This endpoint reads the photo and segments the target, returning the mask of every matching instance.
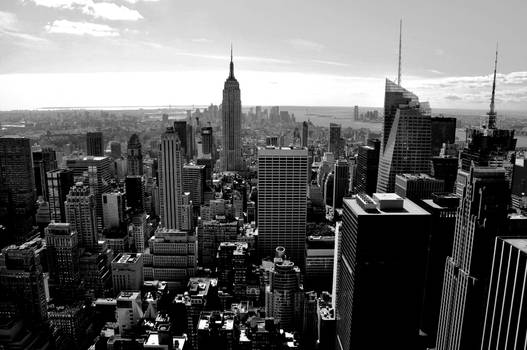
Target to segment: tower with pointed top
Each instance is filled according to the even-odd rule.
[[[238,171],[242,170],[241,133],[241,104],[239,84],[234,75],[234,67],[232,49],[232,45],[231,48],[230,73],[225,82],[223,91],[222,114],[223,141],[222,162],[222,169],[225,171]]]
[[[495,111],[495,98],[496,78],[497,66],[498,52],[498,48],[496,48],[495,64],[494,71],[493,82],[492,93],[491,98],[490,109],[488,113],[488,128],[493,130],[496,126],[496,115],[497,115]]]

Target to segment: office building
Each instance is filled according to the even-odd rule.
[[[431,171],[430,175],[433,177],[444,181],[444,191],[450,193],[455,193],[455,183],[457,178],[458,166],[458,158],[451,156],[439,156],[437,157],[432,157],[431,164]]]
[[[319,349],[335,349],[336,333],[336,327],[335,312],[332,301],[332,296],[328,292],[324,292],[317,300],[317,343]]]
[[[48,195],[47,180],[46,176],[48,172],[57,168],[56,152],[51,148],[43,148],[33,152],[33,166],[35,182],[36,190],[36,196],[42,196],[44,200],[48,200]]]
[[[143,287],[143,258],[141,253],[119,253],[111,263],[111,270],[113,289],[116,296],[122,291],[139,290]]]
[[[132,216],[131,225],[131,235],[133,239],[135,251],[139,253],[143,253],[147,245],[147,242],[151,235],[152,227],[149,223],[149,216],[144,212],[138,212]]]
[[[433,193],[440,193],[445,192],[444,180],[436,179],[426,174],[413,174],[403,173],[396,175],[395,184],[395,193],[403,198],[407,198],[419,204],[419,201],[425,199],[431,199]]]
[[[100,157],[104,156],[104,149],[103,136],[102,132],[89,132],[86,134],[87,154],[89,156],[93,156]]]
[[[111,229],[120,228],[124,222],[125,202],[124,198],[124,194],[120,192],[109,192],[103,194],[103,220],[105,229]]]
[[[308,158],[307,149],[275,148],[259,148],[258,153],[258,204],[257,208],[258,226],[258,257],[274,256],[274,250],[278,245],[287,248],[288,256],[300,266],[304,264],[306,229],[307,203],[307,190]]]
[[[369,139],[366,146],[359,146],[354,187],[354,193],[364,193],[371,195],[376,191],[377,183],[379,159],[381,144],[378,139]]]
[[[216,269],[218,277],[219,287],[228,292],[233,294],[237,298],[242,299],[245,297],[247,286],[246,278],[249,258],[248,253],[248,242],[221,242],[217,250]]]
[[[494,108],[497,58],[496,52],[494,79],[487,127],[467,129],[468,142],[460,155],[460,164],[456,185],[456,194],[462,199],[457,214],[452,255],[446,260],[437,339],[436,346],[438,350],[448,349],[452,350],[474,348],[478,348],[481,344],[486,295],[489,283],[495,237],[506,234],[507,209],[510,201],[510,185],[511,155],[515,147],[514,131],[496,129],[496,113]]]
[[[143,317],[142,300],[140,291],[121,291],[117,297],[117,320],[119,328],[119,334],[124,337],[133,334]]]
[[[114,158],[112,159],[117,159],[121,157],[122,155],[121,143],[117,141],[111,141],[109,142],[110,150],[110,157]]]
[[[198,248],[199,266],[211,268],[214,267],[217,250],[221,242],[229,242],[236,241],[238,235],[239,227],[239,222],[234,220],[220,219],[217,220],[204,220],[199,222],[197,230],[199,250]]]
[[[456,118],[440,116],[441,117],[431,117],[431,148],[432,156],[439,156],[443,144],[455,144],[456,122]]]
[[[181,212],[183,188],[182,174],[183,162],[183,152],[181,142],[176,129],[168,127],[162,135],[161,140],[159,170],[160,213],[162,226],[169,229],[179,229],[181,226],[182,213]]]
[[[385,114],[383,143],[380,156],[377,186],[377,192],[390,193],[395,191],[395,174],[406,173],[430,173],[431,145],[431,120],[430,111],[427,103],[420,103],[415,95],[389,80],[386,80],[385,97]]]
[[[335,241],[335,236],[309,236],[307,239],[307,244],[305,270],[304,282],[305,290],[309,291],[314,290],[317,292],[327,291],[332,289],[333,268],[334,263]]]
[[[134,211],[142,211],[146,208],[145,203],[145,185],[143,177],[138,175],[130,175],[125,178],[126,202],[126,206],[130,208]]]
[[[213,153],[214,142],[213,139],[213,132],[212,127],[208,126],[210,127],[202,127],[201,130],[202,155],[212,155]]]
[[[0,238],[0,243],[4,246],[10,243],[22,243],[30,232],[31,232],[36,199],[35,192],[35,181],[33,169],[33,164],[31,148],[29,139],[15,136],[4,136],[0,138],[0,224],[6,227],[9,236]]]
[[[339,124],[334,123],[330,123],[329,130],[329,134],[328,151],[335,155],[336,159],[340,156],[341,152],[340,142],[341,138],[341,125]]]
[[[66,216],[66,222],[71,224],[71,229],[77,232],[79,239],[80,247],[93,251],[97,249],[98,234],[96,220],[96,207],[95,198],[88,187],[79,182],[74,186],[72,186],[69,193],[66,198],[65,206]]]
[[[426,345],[431,348],[435,347],[439,314],[441,302],[441,291],[442,287],[445,261],[452,250],[453,239],[454,235],[457,209],[459,204],[459,198],[453,194],[446,193],[442,194],[434,193],[431,199],[425,199],[421,202],[421,206],[431,214],[431,228],[428,242],[426,270],[423,298],[423,307],[421,313],[420,330],[422,335],[425,339]]]
[[[372,197],[362,194],[353,199],[344,199],[344,208],[340,247],[341,255],[336,297],[337,341],[337,349],[374,349],[393,348],[418,349],[419,322],[421,299],[426,263],[426,251],[430,226],[430,214],[408,199],[404,199],[392,193],[375,193]]]
[[[299,267],[285,257],[285,249],[282,247],[276,247],[276,257],[272,266],[269,272],[269,282],[265,289],[265,308],[267,317],[273,317],[279,321],[281,328],[291,331],[296,330],[300,331],[299,323],[294,321],[300,320],[303,306],[303,290],[301,284],[301,273]]]
[[[266,146],[273,146],[277,147],[279,142],[278,140],[278,136],[266,136]]]
[[[158,228],[153,236],[148,241],[148,246],[143,255],[143,268],[145,281],[159,280],[167,282],[167,288],[174,290],[178,290],[185,286],[187,279],[195,275],[197,267],[197,243],[195,234],[177,230],[162,228]]]
[[[3,248],[0,254],[0,292],[0,297],[2,309],[8,305],[13,306],[8,313],[3,315],[15,320],[18,316],[34,325],[47,322],[47,309],[46,288],[42,264],[45,249],[44,240],[39,238],[35,238],[20,245],[11,245]]]
[[[496,237],[486,307],[484,324],[481,345],[480,349],[519,349],[527,345],[527,313],[524,296],[526,292],[527,268],[527,238],[514,238]]]
[[[524,158],[516,158],[514,166],[512,184],[511,188],[511,192],[512,206],[516,209],[523,211],[527,210],[527,163]]]
[[[66,160],[66,167],[71,170],[72,170],[75,182],[81,181],[90,188],[95,197],[96,207],[97,227],[102,229],[103,225],[103,217],[102,194],[111,191],[110,183],[112,178],[112,169],[113,167],[111,157],[86,156]]]
[[[66,222],[65,202],[68,194],[72,186],[74,185],[73,172],[67,169],[57,169],[47,172],[47,179],[48,199],[50,210],[50,219],[56,222]]]
[[[349,169],[350,167],[348,161],[342,159],[338,159],[334,166],[334,176],[333,195],[332,197],[333,201],[332,205],[333,209],[338,209],[342,208],[342,201],[345,195],[348,193],[350,176],[349,175]]]
[[[203,311],[201,313],[197,328],[197,336],[198,344],[197,349],[207,349],[228,350],[232,350],[236,349],[235,342],[237,338],[237,334],[235,324],[235,316],[233,312],[229,311],[219,312],[221,311]]]
[[[232,47],[231,49],[230,73],[224,84],[222,107],[222,130],[223,134],[222,145],[222,169],[225,171],[239,171],[243,169],[241,134],[241,104],[239,84],[234,75],[234,66],[232,56]]]
[[[187,155],[188,151],[188,139],[187,130],[188,132],[187,124],[186,120],[175,120],[173,124],[175,133],[176,133],[179,139],[181,147],[182,157],[186,160],[188,161]]]
[[[80,269],[79,265],[80,259],[79,242],[77,232],[71,229],[71,224],[67,223],[51,223],[45,230],[45,238],[46,242],[48,267],[50,278],[50,284],[53,288],[52,296],[60,300],[64,300],[73,301],[77,299],[80,285]]]
[[[354,118],[352,118],[356,121],[359,121],[360,120],[359,109],[359,108],[356,104],[354,107],[354,114],[353,112]]]
[[[206,175],[205,169],[205,165],[187,164],[183,166],[183,192],[189,192],[191,201],[193,206],[198,207],[203,203],[204,191],[206,183],[205,177]]]
[[[142,146],[137,134],[132,134],[128,142],[127,149],[127,169],[128,175],[135,176],[142,176],[143,174]]]
[[[307,148],[308,146],[309,125],[307,121],[305,121],[302,123],[302,127],[301,146]]]
[[[60,341],[59,343],[68,347],[79,346],[86,341],[87,331],[91,325],[91,315],[88,308],[84,305],[80,303],[70,305],[50,304],[48,308],[48,317],[50,325],[59,333]]]

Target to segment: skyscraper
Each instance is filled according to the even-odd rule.
[[[113,159],[117,159],[121,157],[122,153],[121,147],[121,143],[117,141],[111,141],[110,144],[110,155]]]
[[[333,198],[333,205],[332,203],[333,209],[342,208],[342,201],[344,197],[347,193],[349,186],[349,166],[348,161],[342,159],[338,159],[334,166],[334,173]]]
[[[336,159],[338,159],[340,154],[340,149],[341,129],[341,125],[339,124],[334,123],[330,123],[329,132],[329,152],[333,153],[334,154]]]
[[[79,182],[71,188],[66,200],[65,206],[66,216],[66,221],[71,224],[71,229],[77,232],[79,236],[79,242],[81,247],[91,251],[96,251],[98,238],[97,233],[96,208],[95,198],[88,187]]]
[[[104,156],[104,149],[103,136],[102,132],[89,132],[86,134],[87,150],[87,155],[90,156],[96,156],[100,157]]]
[[[73,172],[67,169],[55,169],[47,173],[48,200],[50,209],[51,219],[56,222],[66,222],[65,201],[70,189],[74,185]]]
[[[132,134],[128,142],[127,149],[127,167],[128,175],[136,175],[143,176],[142,151],[142,146],[140,142],[139,138],[137,134]]]
[[[175,133],[178,135],[180,141],[181,147],[181,151],[182,157],[186,160],[188,160],[188,142],[189,138],[188,134],[187,121],[185,120],[181,120],[177,119],[179,120],[175,120],[173,124]]]
[[[185,164],[182,169],[183,183],[183,192],[190,192],[190,198],[194,207],[199,207],[203,202],[203,197],[205,186],[205,170],[206,165]]]
[[[525,300],[527,281],[527,238],[512,238],[496,237],[490,281],[487,300],[484,325],[481,345],[481,349],[520,349],[527,344],[527,312],[525,304]]]
[[[435,117],[431,118],[431,140],[432,156],[438,156],[442,147],[443,143],[449,144],[453,144],[455,142],[456,124],[456,118],[446,117],[440,116],[442,117]]]
[[[354,187],[356,193],[364,193],[371,195],[376,191],[377,183],[379,158],[381,143],[378,139],[369,139],[367,145],[359,147]]]
[[[65,299],[69,301],[76,300],[76,293],[78,292],[80,283],[80,269],[79,265],[80,261],[79,244],[77,232],[71,229],[71,224],[67,223],[51,223],[45,230],[45,234],[48,262],[48,267],[50,275],[50,283],[53,288],[53,296],[59,299]]]
[[[399,349],[417,349],[419,330],[419,320],[426,256],[426,248],[431,215],[409,200],[401,198],[394,194],[375,193],[372,198],[364,194],[360,195],[353,199],[344,199],[344,211],[341,232],[341,254],[337,292],[337,348],[342,350],[395,348]]]
[[[259,148],[258,153],[258,220],[258,257],[274,256],[274,251],[277,246],[285,247],[289,258],[301,267],[304,263],[306,235],[307,193],[308,156],[307,149],[275,148]]]
[[[515,147],[514,131],[497,129],[494,104],[497,57],[497,52],[494,73],[494,81],[487,127],[467,130],[469,141],[460,155],[460,165],[456,187],[456,193],[462,198],[458,210],[452,255],[446,260],[436,348],[440,350],[447,349],[451,350],[475,348],[480,346],[482,335],[485,306],[492,262],[492,251],[495,237],[506,233],[507,210],[510,199],[508,172],[511,164],[509,154]]]
[[[35,181],[33,169],[33,164],[31,148],[29,139],[16,136],[4,136],[0,138],[0,224],[6,227],[10,237],[0,237],[0,242],[3,246],[9,243],[23,242],[26,236],[32,228],[36,197],[35,196]]]
[[[419,103],[418,97],[387,79],[385,93],[385,113],[383,141],[379,164],[377,187],[377,192],[386,193],[394,191],[396,173],[429,173],[431,152],[431,120],[429,108],[427,103]]]
[[[358,117],[360,117],[359,114],[359,108],[356,104],[354,107],[354,120],[357,121],[361,118]]]
[[[234,75],[234,66],[232,56],[232,47],[231,49],[230,74],[225,82],[223,91],[222,114],[223,146],[222,161],[222,169],[226,171],[237,171],[242,170],[241,137],[241,104],[239,84]]]
[[[306,121],[305,120],[302,124],[302,135],[301,137],[302,147],[308,147],[308,122]]]
[[[95,196],[96,206],[97,226],[102,228],[103,222],[102,194],[110,191],[110,182],[112,178],[112,167],[113,167],[111,158],[107,157],[88,156],[86,157],[80,157],[72,159],[67,159],[66,164],[67,168],[73,171],[74,181],[82,181],[84,185],[89,186],[90,190]]]
[[[145,185],[142,176],[136,175],[127,176],[125,180],[126,198],[126,205],[131,208],[135,211],[141,211],[145,209]]]
[[[103,193],[103,214],[104,228],[106,229],[119,228],[124,223],[125,203],[124,198],[124,194],[118,191]]]
[[[33,165],[35,177],[36,195],[41,196],[45,199],[43,200],[48,200],[48,194],[47,181],[46,177],[48,172],[57,168],[56,153],[52,148],[43,148],[33,152]]]
[[[183,158],[180,138],[174,127],[169,127],[162,135],[160,149],[159,174],[159,181],[161,225],[168,229],[180,229],[182,216],[181,210],[183,189],[182,174]]]
[[[213,145],[213,132],[212,127],[208,126],[210,127],[203,127],[201,130],[202,151],[203,155],[212,155]]]

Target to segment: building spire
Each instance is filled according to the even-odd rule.
[[[401,83],[401,57],[402,39],[402,17],[400,20],[400,32],[399,43],[399,47],[398,66],[398,78],[397,83],[400,87]]]
[[[231,51],[230,68],[230,72],[229,77],[230,79],[234,79],[234,72],[233,55],[233,47],[231,42]]]
[[[488,128],[493,130],[496,126],[496,120],[495,103],[495,99],[496,77],[497,71],[498,49],[498,44],[496,44],[496,50],[495,63],[493,79],[492,93],[491,97],[490,110],[488,113],[489,118],[488,119]]]

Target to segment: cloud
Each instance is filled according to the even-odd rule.
[[[299,49],[305,49],[319,51],[323,49],[325,45],[312,41],[298,38],[294,38],[287,41],[289,44]]]
[[[39,6],[80,11],[85,14],[97,18],[101,18],[110,20],[129,21],[136,21],[144,18],[137,10],[131,9],[123,5],[119,5],[111,2],[97,2],[93,0],[25,0],[27,1],[31,1]]]
[[[132,4],[136,4],[140,2],[158,2],[161,0],[123,0],[126,2]]]
[[[195,38],[191,39],[192,42],[197,43],[211,43],[212,41],[212,40],[204,38]]]
[[[435,69],[427,69],[427,71],[434,74],[439,74],[437,75],[442,74],[444,73],[440,71]]]
[[[114,28],[107,25],[87,22],[76,22],[65,20],[56,20],[51,23],[45,26],[45,28],[48,33],[57,34],[86,35],[97,37],[114,37],[119,36],[119,32]]]
[[[264,63],[287,64],[291,64],[292,62],[288,60],[279,59],[266,57],[248,56],[238,56],[234,55],[234,61],[240,61],[255,62]],[[228,61],[230,56],[224,55],[200,54],[188,52],[176,52],[175,55],[192,57]]]
[[[26,33],[20,32],[18,24],[18,20],[15,14],[7,12],[0,11],[0,36],[8,36],[26,41],[38,42],[42,42],[46,41],[46,40],[37,36]]]
[[[436,55],[441,56],[445,54],[445,51],[444,50],[440,48],[438,48],[434,49],[435,56]]]
[[[340,62],[324,60],[311,60],[311,62],[327,65],[335,66],[346,67],[350,66],[349,64]]]
[[[9,31],[16,30],[17,28],[17,18],[15,14],[8,12],[6,12],[0,11],[0,30],[5,30]]]
[[[124,6],[106,2],[104,3],[94,3],[90,5],[83,7],[82,11],[86,14],[91,15],[97,18],[102,18],[110,20],[135,21],[143,19],[143,16],[137,11]]]
[[[462,98],[456,95],[448,95],[444,97],[445,99],[454,101],[459,100],[463,99]]]

